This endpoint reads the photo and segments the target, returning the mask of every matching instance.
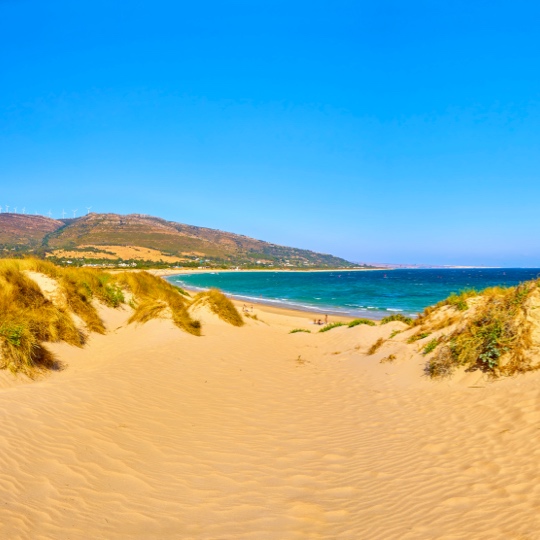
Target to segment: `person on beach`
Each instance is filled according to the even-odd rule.
[[[329,315],[325,314],[325,324],[328,324],[328,316]]]

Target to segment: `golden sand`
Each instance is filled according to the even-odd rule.
[[[405,345],[390,342],[374,355],[365,355],[372,343],[404,325],[340,327],[320,334],[311,314],[254,306],[258,321],[247,317],[245,327],[234,328],[201,309],[197,314],[204,324],[202,338],[183,333],[168,320],[155,320],[141,326],[126,325],[130,310],[101,309],[109,331],[107,335],[93,335],[84,350],[58,344],[51,347],[67,368],[32,382],[2,372],[0,379],[0,539],[278,539],[539,539],[540,471],[540,429],[539,373],[491,383],[478,373],[459,374],[451,380],[435,382],[423,376],[423,356],[411,353],[397,362],[380,364],[382,358]],[[307,328],[313,332],[289,334],[292,328]]]

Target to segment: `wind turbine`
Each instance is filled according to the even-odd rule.
[[[52,215],[52,214],[51,210],[49,210],[48,215],[50,219]]]
[[[64,209],[62,211],[62,217],[64,220],[65,216],[66,213]]]
[[[89,206],[91,207],[87,207],[87,214],[91,213],[90,212],[90,209],[93,207]]]
[[[77,209],[73,210],[72,209],[73,215],[74,219],[76,216]]]
[[[10,212],[9,211],[9,205],[6,205],[6,213]]]
[[[0,206],[0,213],[2,213],[2,206]]]
[[[14,207],[14,213],[17,213],[17,207]]]
[[[26,208],[24,206],[22,209],[22,213],[23,215],[26,214],[26,210],[25,212]]]

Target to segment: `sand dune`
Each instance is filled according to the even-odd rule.
[[[183,333],[168,320],[155,320],[141,326],[126,325],[129,310],[103,310],[109,334],[92,336],[84,350],[57,344],[51,347],[67,368],[29,384],[15,384],[11,375],[2,374],[0,396],[0,538],[19,539],[337,539],[539,539],[540,472],[539,463],[540,394],[538,373],[490,383],[477,373],[462,374],[439,383],[423,377],[422,357],[411,352],[392,363],[380,363],[392,344],[367,357],[367,348],[381,336],[387,338],[400,322],[379,327],[357,326],[318,334],[309,314],[284,314],[256,306],[257,320],[247,319],[245,327],[235,328],[204,312],[203,337]],[[313,333],[288,334],[295,327],[311,328]]]

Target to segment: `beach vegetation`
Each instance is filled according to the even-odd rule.
[[[326,332],[333,329],[341,326],[345,326],[345,323],[343,322],[336,322],[328,324],[320,329],[319,332]]]
[[[389,316],[385,317],[381,320],[381,325],[396,321],[406,323],[404,324],[410,325],[409,326],[413,324],[413,319],[402,314],[397,313],[399,314],[393,314]]]
[[[361,325],[375,326],[375,322],[369,319],[363,318],[358,318],[348,323],[348,327],[351,328],[356,326]]]
[[[540,368],[540,362],[535,363],[530,351],[532,344],[532,310],[536,307],[531,304],[532,297],[538,302],[538,282],[528,282],[515,287],[506,288],[498,287],[487,289],[479,294],[479,301],[475,305],[473,313],[462,321],[452,333],[442,341],[437,353],[426,363],[425,372],[432,377],[449,376],[457,367],[463,367],[469,371],[479,370],[492,376],[509,375],[530,371]]]
[[[407,339],[407,343],[413,343],[420,340],[424,339],[429,336],[432,332],[417,332],[417,333],[411,336]]]
[[[311,330],[307,329],[299,328],[295,328],[288,333],[291,334],[298,333],[300,332],[311,333]]]
[[[44,343],[62,341],[75,346],[83,346],[89,332],[105,333],[105,326],[98,312],[99,304],[116,308],[126,303],[126,294],[134,311],[129,322],[143,322],[161,316],[167,309],[176,325],[193,334],[200,335],[200,322],[192,319],[187,310],[189,300],[165,280],[144,272],[129,272],[113,274],[101,270],[88,268],[61,268],[47,261],[36,259],[0,260],[0,367],[32,376],[44,369],[49,369],[59,365]],[[56,290],[50,300],[46,297],[37,283],[27,275],[28,271],[39,273],[54,281]]]
[[[426,355],[434,351],[435,349],[439,344],[442,340],[441,338],[435,338],[431,340],[425,345],[425,346],[422,352],[423,355]]]
[[[394,338],[397,334],[401,333],[401,330],[393,330],[389,337],[389,339],[390,339]]]
[[[245,323],[237,309],[231,301],[220,290],[213,288],[211,289],[197,294],[194,298],[192,306],[203,305],[207,305],[214,314],[224,321],[234,326],[240,327],[244,325]]]
[[[393,354],[388,355],[390,356],[384,357],[380,360],[380,363],[389,363],[393,362],[396,358],[397,357]]]
[[[369,355],[373,355],[383,344],[385,341],[385,339],[383,338],[379,338],[369,349],[367,354]]]
[[[129,320],[130,323],[144,323],[154,318],[162,317],[165,313],[169,314],[174,324],[183,330],[194,335],[200,335],[201,331],[200,321],[194,320],[188,312],[189,303],[185,296],[179,293],[177,288],[161,278],[145,272],[122,272],[113,276],[118,286],[130,292],[133,296],[132,301],[135,310]]]

